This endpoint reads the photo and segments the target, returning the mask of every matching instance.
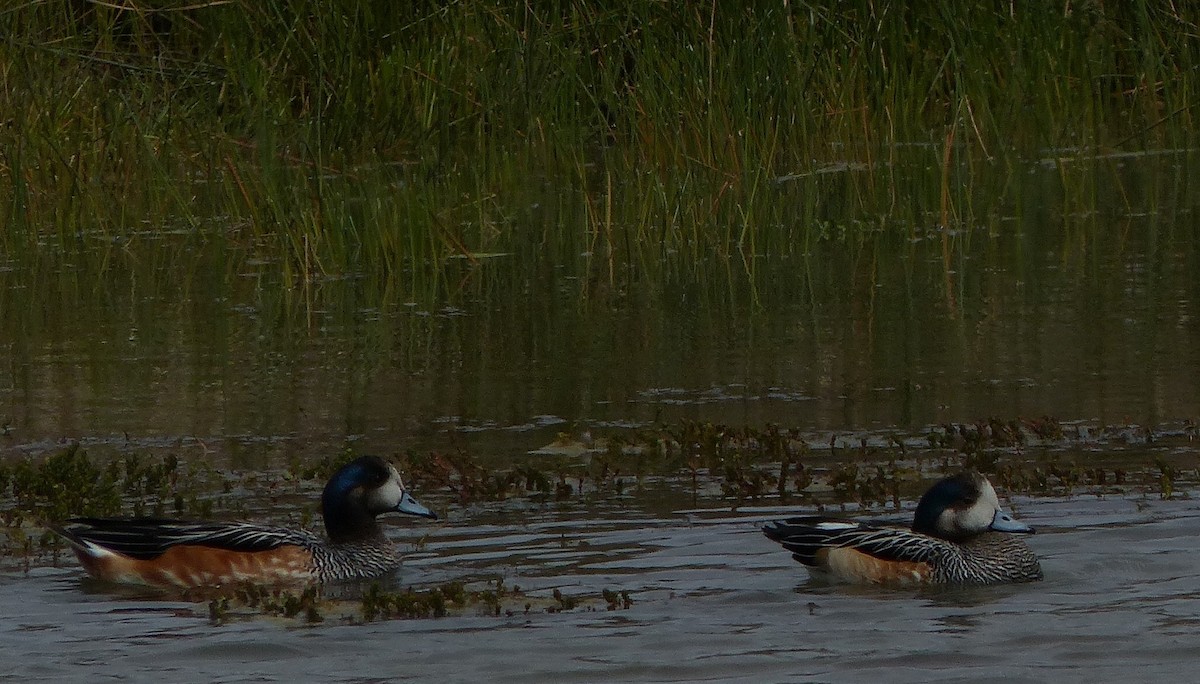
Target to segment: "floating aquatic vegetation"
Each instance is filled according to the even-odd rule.
[[[306,587],[297,593],[285,588],[246,584],[235,588],[232,593],[223,593],[208,600],[209,618],[213,623],[222,623],[227,621],[236,613],[250,609],[260,614],[291,618],[302,617],[306,623],[318,623],[324,620],[323,607],[319,588],[314,585]]]
[[[94,459],[76,443],[43,459],[26,457],[14,462],[0,463],[0,547],[9,558],[23,558],[26,565],[39,554],[59,552],[62,541],[47,526],[75,516],[145,515],[161,517],[166,515],[206,517],[212,513],[215,502],[201,491],[212,478],[202,475],[203,465],[183,467],[177,455],[150,456],[135,453],[104,460]]]
[[[324,595],[320,587],[313,585],[299,589],[253,585],[200,590],[186,593],[183,599],[206,604],[208,617],[215,625],[238,619],[249,619],[264,615],[302,621],[309,624],[324,622],[356,623],[398,619],[433,619],[451,616],[509,617],[537,613],[556,613],[575,610],[627,610],[633,606],[631,591],[605,588],[598,595],[568,595],[555,588],[550,596],[525,594],[518,586],[508,587],[501,577],[476,586],[459,581],[447,582],[420,589],[388,590],[375,581],[364,588],[359,599]]]
[[[361,606],[362,620],[371,621],[376,619],[442,617],[447,614],[447,605],[451,602],[459,603],[466,601],[461,583],[451,583],[438,587],[421,591],[410,589],[398,592],[384,591],[379,584],[372,584],[364,594]]]
[[[1180,498],[1200,479],[1194,460],[1195,423],[1167,426],[1065,424],[1045,415],[1036,419],[987,418],[971,423],[949,423],[914,432],[820,434],[769,424],[762,428],[684,421],[679,424],[613,431],[609,434],[560,435],[553,444],[526,454],[508,454],[504,460],[480,457],[463,448],[452,451],[408,452],[397,459],[405,478],[425,499],[461,506],[523,499],[543,504],[636,506],[639,497],[658,498],[665,489],[723,506],[768,501],[815,508],[845,505],[899,507],[918,496],[930,479],[964,467],[985,471],[1006,494],[1069,496],[1084,493]],[[312,525],[316,511],[311,498],[337,466],[356,455],[350,450],[310,460],[291,459],[282,474],[219,472],[205,462],[170,454],[155,456],[138,453],[96,460],[76,445],[42,458],[24,457],[0,465],[0,550],[13,566],[26,567],[60,555],[64,546],[48,525],[78,515],[131,515],[263,518],[263,509],[249,510],[264,498],[269,510],[285,508],[291,524]],[[407,596],[388,610],[437,612],[433,596]],[[241,495],[246,490],[269,493],[258,499]],[[291,504],[290,496],[303,497],[304,504]]]
[[[684,420],[677,424],[595,435],[590,431],[576,440],[562,433],[549,445],[499,463],[463,452],[406,455],[406,470],[430,494],[444,488],[461,503],[504,500],[515,497],[570,499],[577,497],[615,497],[635,493],[649,476],[689,488],[695,498],[709,491],[735,503],[772,497],[786,503],[794,499],[816,505],[853,503],[899,507],[905,499],[918,495],[931,477],[967,467],[994,475],[1007,491],[1030,494],[1069,494],[1085,490],[1108,491],[1132,485],[1169,491],[1177,479],[1187,480],[1195,471],[1177,464],[1165,471],[1152,460],[1127,450],[1151,446],[1162,451],[1195,438],[1192,425],[1151,429],[1140,426],[1066,426],[1051,416],[1033,419],[989,417],[972,423],[948,423],[915,433],[818,434],[771,424],[760,429]],[[1097,455],[1119,449],[1139,464]]]
[[[108,459],[94,459],[76,443],[43,459],[27,457],[10,463],[0,463],[0,491],[9,503],[0,508],[0,518],[6,527],[20,526],[26,519],[42,523],[59,521],[72,516],[141,515],[162,516],[168,514],[203,514],[210,511],[212,504],[200,498],[200,490],[212,478],[203,463],[185,465],[177,455],[150,456],[134,453]]]
[[[628,609],[632,607],[633,602],[629,591],[625,590],[619,591],[611,590],[606,588],[602,591],[602,595],[607,605],[607,609],[611,611],[619,609]]]

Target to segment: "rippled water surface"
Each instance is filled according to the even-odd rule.
[[[435,529],[424,549],[409,556],[398,582],[415,585],[464,577],[499,574],[534,597],[558,588],[567,594],[597,593],[603,587],[631,590],[634,603],[628,610],[519,614],[509,617],[462,617],[305,626],[293,621],[261,617],[213,625],[203,605],[126,598],[81,581],[77,568],[44,568],[0,578],[0,660],[4,674],[27,681],[171,678],[180,681],[598,681],[1054,681],[1188,680],[1200,665],[1194,638],[1200,625],[1200,564],[1196,548],[1200,509],[1194,502],[1085,497],[1070,499],[1024,499],[1014,502],[1019,515],[1040,528],[1029,543],[1043,558],[1045,582],[996,588],[914,591],[858,588],[811,583],[790,556],[758,534],[757,525],[777,512],[683,511],[659,516],[638,512],[598,517],[583,511],[565,514],[533,509],[493,514],[487,524],[471,523],[464,514]],[[398,540],[412,539],[413,530],[396,530]]]
[[[1061,465],[1075,474],[1136,472],[1144,483],[1171,472],[1182,475],[1171,499],[1159,487],[1126,487],[1104,499],[1058,483],[1014,502],[1016,513],[1042,530],[1029,542],[1044,559],[1045,582],[1022,586],[948,591],[888,591],[817,585],[757,527],[788,510],[769,491],[736,510],[708,473],[706,494],[571,495],[554,504],[520,494],[501,504],[440,490],[415,492],[447,517],[437,525],[404,520],[389,529],[410,551],[396,587],[501,579],[542,602],[527,614],[315,625],[252,614],[214,625],[205,604],[149,598],[83,582],[74,561],[40,558],[24,573],[20,553],[0,560],[0,676],[23,681],[630,681],[1189,681],[1200,670],[1197,532],[1195,427],[1200,411],[1200,243],[1193,149],[1069,162],[1054,158],[973,170],[953,206],[980,206],[980,214],[956,216],[953,231],[923,213],[915,225],[856,213],[859,176],[831,179],[812,196],[780,185],[762,189],[780,206],[818,201],[828,224],[812,229],[813,243],[775,254],[663,255],[648,247],[620,264],[573,244],[540,243],[543,224],[588,243],[593,210],[550,195],[501,228],[532,235],[527,249],[447,264],[434,283],[402,271],[334,274],[300,282],[229,231],[139,229],[116,241],[109,235],[75,235],[76,251],[37,244],[20,255],[0,255],[0,465],[38,463],[76,443],[95,460],[178,457],[182,472],[232,474],[216,514],[294,524],[313,510],[313,497],[274,477],[288,469],[346,453],[466,455],[492,469],[509,467],[552,441],[655,440],[691,420],[761,431],[773,423],[805,435],[814,450],[798,452],[819,480],[870,451],[913,449],[944,425],[1050,417],[1052,425],[1123,426],[1109,441],[1014,445],[982,454],[983,465],[1047,474]],[[3,501],[2,550],[43,532],[46,520],[11,521],[14,503]],[[544,612],[554,589],[592,601],[574,612]],[[584,470],[586,453],[547,457],[546,473]],[[596,599],[604,589],[630,591],[632,606],[609,613]],[[918,466],[951,469],[964,459],[953,443]],[[1160,426],[1172,426],[1175,442],[1130,456]],[[688,462],[680,460],[654,475],[688,481]]]

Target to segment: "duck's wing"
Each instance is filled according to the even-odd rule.
[[[241,522],[219,523],[199,522],[151,518],[76,518],[56,529],[78,550],[95,555],[105,551],[118,553],[136,559],[153,559],[173,547],[183,545],[202,546],[240,552],[268,551],[284,545],[307,545],[315,539],[305,532]]]
[[[806,516],[771,522],[762,528],[765,535],[791,552],[796,560],[807,566],[813,567],[823,564],[818,553],[838,548],[848,548],[884,561],[915,563],[927,563],[946,550],[949,542],[901,528],[812,516]]]

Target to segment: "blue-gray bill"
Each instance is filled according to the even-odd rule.
[[[1027,533],[1031,534],[1036,531],[1030,526],[1015,519],[1002,509],[996,511],[996,512],[989,529],[996,531],[1014,533]]]
[[[400,502],[397,505],[394,510],[398,512],[407,514],[436,520],[438,518],[437,514],[419,503],[406,491],[402,494]]]

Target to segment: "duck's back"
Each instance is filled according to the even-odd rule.
[[[763,528],[764,534],[793,552],[794,559],[806,566],[814,577],[841,582],[902,585],[923,584],[988,584],[1035,581],[1043,577],[1035,555],[1020,538],[1007,533],[985,532],[961,542],[954,542],[896,527],[816,517],[800,517],[771,523]]]

